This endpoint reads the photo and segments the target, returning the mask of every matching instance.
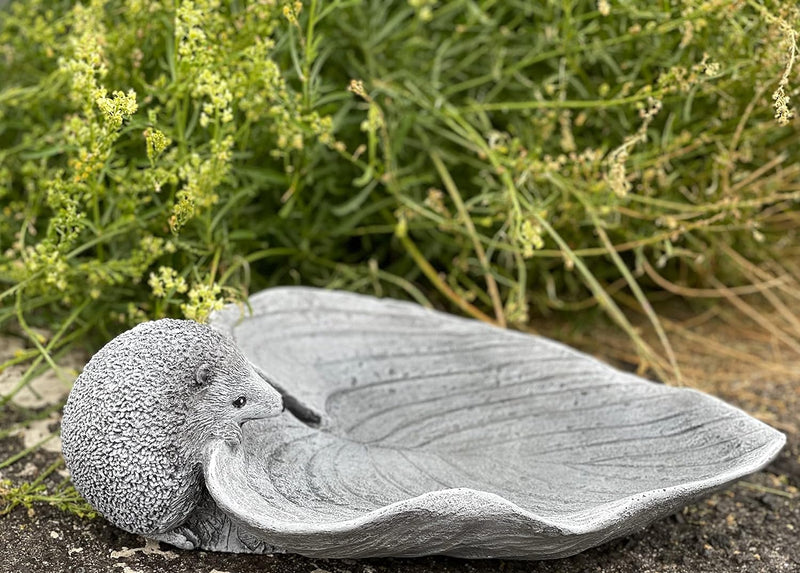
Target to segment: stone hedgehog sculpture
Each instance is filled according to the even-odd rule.
[[[561,558],[633,531],[769,463],[785,443],[785,436],[741,411],[699,391],[656,384],[612,368],[584,354],[545,338],[501,329],[405,303],[340,292],[296,287],[269,289],[250,298],[251,315],[243,319],[237,306],[213,315],[210,326],[168,319],[142,324],[112,340],[92,358],[76,382],[65,407],[62,427],[63,451],[76,488],[110,521],[125,530],[186,548],[243,552],[285,551],[320,557],[414,556],[436,554],[475,558]]]
[[[164,319],[141,324],[113,339],[92,358],[76,381],[64,409],[62,424],[63,453],[75,487],[107,519],[124,530],[191,549],[198,541],[193,532],[181,526],[200,501],[202,490],[202,448],[216,439],[236,445],[242,440],[241,426],[247,421],[279,415],[282,409],[282,399],[278,392],[263,380],[231,340],[208,326],[185,320]]]

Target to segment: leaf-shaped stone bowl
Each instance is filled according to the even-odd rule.
[[[305,555],[327,557],[419,556],[427,554],[532,559],[568,556],[640,528],[715,490],[765,466],[785,442],[784,435],[733,407],[697,391],[652,383],[612,368],[584,354],[547,339],[493,327],[403,302],[308,288],[276,288],[251,297],[252,315],[242,318],[241,309],[230,307],[214,315],[211,325],[231,335],[249,359],[297,405],[296,411],[317,413],[304,421],[288,415],[245,424],[242,446],[219,445],[209,453],[205,466],[206,485],[217,506],[247,531],[274,546]]]

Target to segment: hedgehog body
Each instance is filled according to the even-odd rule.
[[[211,440],[238,441],[241,437],[240,425],[248,420],[276,415],[281,409],[281,396],[260,377],[231,340],[209,327],[191,321],[163,319],[141,324],[110,341],[89,362],[75,383],[64,409],[62,424],[63,453],[75,487],[108,520],[129,532],[148,535],[164,533],[180,525],[196,505],[203,491],[201,463],[202,448]]]

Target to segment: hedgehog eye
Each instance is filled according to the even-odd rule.
[[[233,406],[237,408],[241,408],[246,404],[247,400],[245,396],[241,396],[232,402]]]

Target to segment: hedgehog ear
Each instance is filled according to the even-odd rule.
[[[195,375],[195,382],[196,386],[201,387],[208,386],[211,382],[211,369],[209,365],[203,362],[198,368]]]

